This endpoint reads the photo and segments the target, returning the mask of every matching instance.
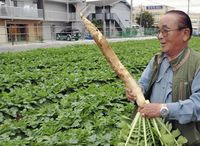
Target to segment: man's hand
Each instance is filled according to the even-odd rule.
[[[135,101],[137,97],[134,91],[135,90],[126,89],[126,95],[129,101]]]
[[[160,110],[162,106],[162,104],[158,103],[149,103],[145,104],[139,107],[138,111],[140,112],[143,117],[152,118],[160,117]]]

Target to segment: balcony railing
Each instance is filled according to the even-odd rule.
[[[4,6],[0,6],[0,18],[15,19],[25,19],[38,20],[42,20],[43,18],[43,10],[41,9],[34,9],[22,7],[18,7]]]
[[[102,13],[96,13],[98,14],[93,13],[89,16],[91,20],[93,16],[96,20],[105,20],[103,19],[108,20],[115,20],[118,24],[122,30],[125,30],[125,26],[124,25],[119,18],[116,13],[104,13],[106,14]]]
[[[65,12],[53,11],[45,11],[45,20],[50,21],[62,21],[66,22],[71,21],[80,21],[81,18],[80,17],[78,14],[79,13],[69,13]]]

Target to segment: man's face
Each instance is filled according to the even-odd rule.
[[[185,45],[185,41],[183,41],[184,33],[183,34],[183,29],[180,29],[178,26],[179,20],[178,22],[179,18],[177,15],[171,14],[165,14],[161,19],[158,25],[158,29],[159,29],[157,36],[159,41],[160,41],[161,50],[169,55],[177,54],[177,52],[179,52],[184,48],[181,48]]]

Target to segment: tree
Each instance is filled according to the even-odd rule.
[[[103,29],[103,24],[102,20],[98,20],[94,19],[91,21],[101,32]]]
[[[138,17],[136,17],[137,24],[138,24],[145,28],[149,28],[153,27],[154,22],[154,18],[153,18],[152,14],[147,11],[144,11],[140,13]]]

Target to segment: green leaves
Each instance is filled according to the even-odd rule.
[[[182,145],[186,143],[187,143],[187,139],[180,135],[181,133],[180,132],[178,129],[172,131],[172,127],[171,124],[168,123],[164,124],[164,120],[160,119],[156,119],[157,123],[159,126],[160,131],[161,135],[160,139],[163,144],[166,145],[172,146],[177,145]],[[180,140],[177,140],[179,137],[180,136]]]
[[[135,116],[131,125],[132,126],[130,126],[127,121],[126,124],[124,123],[121,128],[122,128],[120,135],[122,142],[125,142],[118,145],[120,145],[122,144],[126,146],[132,145],[137,146],[147,146],[152,145],[157,146],[155,145],[170,146],[180,146],[186,143],[187,143],[187,139],[184,137],[179,134],[181,134],[179,130],[172,130],[172,128],[171,124],[163,122],[165,121],[159,118],[153,119],[148,119],[141,117],[140,113],[138,111],[136,115],[137,116]],[[127,131],[129,131],[129,134],[127,134]],[[124,136],[127,135],[129,136]]]

